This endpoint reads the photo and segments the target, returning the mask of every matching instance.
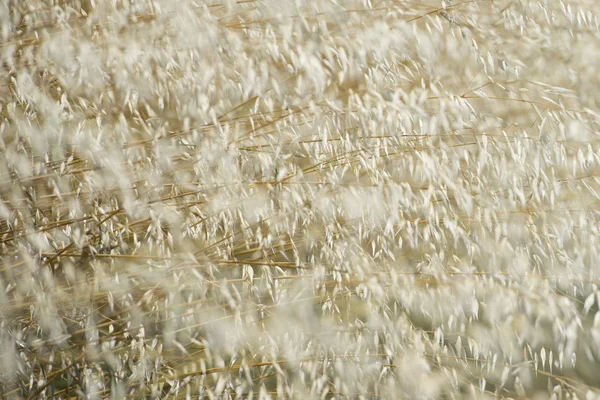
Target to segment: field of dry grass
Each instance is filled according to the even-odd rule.
[[[600,399],[600,32],[600,3],[592,0],[158,0],[0,0],[0,399],[117,399],[132,398],[241,399]]]

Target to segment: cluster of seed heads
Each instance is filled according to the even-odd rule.
[[[126,399],[600,399],[600,4],[595,0],[149,0],[2,0],[0,6],[0,398]]]

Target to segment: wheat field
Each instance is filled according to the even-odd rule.
[[[590,0],[0,0],[0,398],[21,399],[600,399],[600,2]]]

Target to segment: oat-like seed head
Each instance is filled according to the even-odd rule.
[[[600,3],[594,0],[477,0],[471,1],[301,0],[112,0],[4,0],[0,6],[0,398],[113,399],[138,398],[241,399],[600,399],[600,213],[600,74]]]

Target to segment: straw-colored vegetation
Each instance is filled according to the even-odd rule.
[[[596,0],[224,0],[2,0],[0,12],[0,398],[413,399],[521,398],[592,399],[600,397],[600,214],[600,3]]]

